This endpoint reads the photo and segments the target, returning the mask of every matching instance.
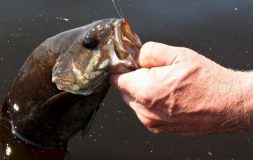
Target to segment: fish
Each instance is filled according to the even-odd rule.
[[[127,20],[123,18],[109,18],[95,21],[91,23],[81,27],[69,30],[47,39],[38,46],[29,56],[19,71],[0,109],[0,119],[7,121],[10,125],[11,131],[13,135],[23,142],[38,147],[46,147],[66,150],[69,139],[76,135],[80,130],[85,135],[89,129],[100,105],[107,92],[110,85],[109,79],[111,74],[129,72],[138,68],[139,66],[136,60],[142,45],[141,41],[137,34],[133,32]]]

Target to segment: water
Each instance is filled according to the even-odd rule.
[[[120,3],[125,16],[129,21],[133,29],[141,38],[143,42],[150,41],[158,41],[172,45],[189,47],[208,57],[226,67],[243,70],[251,70],[253,67],[253,44],[253,20],[253,1],[249,0],[179,0],[175,1],[169,0],[147,0],[139,1],[129,0],[127,1],[121,0]],[[105,99],[104,104],[100,109],[93,125],[87,137],[82,139],[77,135],[72,139],[69,145],[69,154],[66,155],[66,160],[101,159],[127,159],[150,160],[184,159],[192,160],[203,159],[234,160],[241,159],[245,160],[253,158],[252,150],[253,146],[252,142],[253,138],[252,132],[225,135],[221,135],[198,137],[185,137],[174,135],[163,135],[157,136],[150,133],[140,124],[132,111],[124,103],[114,88],[112,88]],[[0,0],[1,4],[0,9],[0,44],[1,48],[0,57],[0,95],[2,100],[8,90],[13,79],[29,53],[45,39],[60,32],[89,23],[97,19],[101,19],[115,16],[118,17],[111,0],[78,0],[74,1],[62,0],[39,0],[35,1],[31,0]]]

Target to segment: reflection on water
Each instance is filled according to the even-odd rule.
[[[11,130],[11,126],[8,122],[1,118],[0,119],[0,153],[2,153],[2,159],[9,160],[46,160],[44,159],[53,160],[63,160],[64,158],[64,152],[60,150],[49,148],[37,148],[28,144],[26,144],[13,135]]]

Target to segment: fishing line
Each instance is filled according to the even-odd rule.
[[[119,0],[117,1],[118,5],[119,6],[116,5],[115,0],[112,0],[112,2],[116,10],[116,11],[120,18],[123,18],[123,13],[120,5]]]
[[[122,17],[124,17],[123,11],[121,6],[119,0],[118,0],[118,4],[120,12]]]

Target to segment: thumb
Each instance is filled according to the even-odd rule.
[[[140,66],[144,68],[146,68],[159,67],[173,64],[178,62],[180,55],[184,54],[183,49],[185,48],[170,46],[165,44],[154,42],[148,42],[144,44],[141,49],[137,60]]]

